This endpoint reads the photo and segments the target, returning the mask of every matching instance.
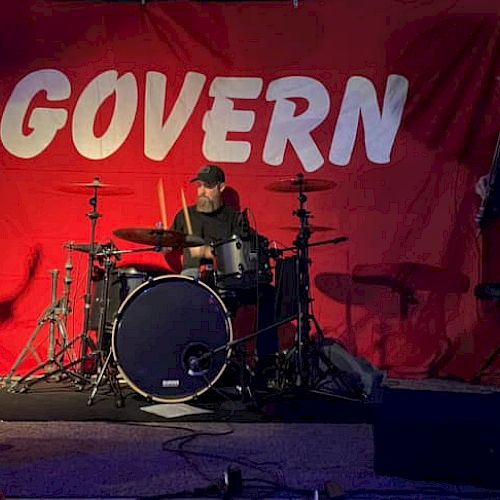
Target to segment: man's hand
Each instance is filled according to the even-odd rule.
[[[213,259],[214,256],[212,251],[212,247],[208,245],[202,245],[204,246],[194,247],[190,247],[189,249],[190,253],[193,258],[206,259]]]

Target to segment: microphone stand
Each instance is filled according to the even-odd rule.
[[[192,376],[201,376],[205,374],[205,371],[195,372],[190,373],[194,367],[200,367],[202,362],[213,357],[220,352],[225,351],[230,351],[235,347],[254,338],[263,333],[276,327],[278,327],[297,319],[297,315],[293,315],[270,325],[264,328],[260,329],[253,333],[227,343],[223,344],[216,348],[208,350],[208,351],[200,356],[192,356],[189,361],[188,374]]]

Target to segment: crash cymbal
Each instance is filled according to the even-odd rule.
[[[92,190],[97,189],[100,195],[128,195],[133,194],[134,191],[130,188],[122,186],[117,186],[110,184],[102,183],[99,179],[95,179],[91,183],[79,182],[65,184],[58,186],[58,190],[69,193],[78,194],[91,194]]]
[[[266,188],[264,189],[275,192],[291,192],[295,193],[300,191],[305,192],[321,191],[333,189],[336,185],[336,183],[332,181],[323,179],[306,179],[298,175],[296,178],[284,179],[274,181],[264,187]]]
[[[311,232],[321,232],[334,231],[338,229],[333,227],[328,226],[312,225],[310,225],[309,228]],[[282,226],[276,229],[299,232],[300,228],[296,226]]]
[[[136,243],[154,246],[164,247],[181,248],[201,246],[205,242],[200,238],[195,236],[191,236],[178,232],[154,228],[124,228],[113,231],[114,235],[124,240]]]

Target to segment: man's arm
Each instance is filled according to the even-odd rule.
[[[202,245],[204,246],[194,247],[190,247],[189,249],[190,253],[193,258],[206,259],[213,259],[214,256],[212,251],[212,247],[208,245]]]
[[[191,247],[188,249],[192,257],[198,259],[213,259],[212,248],[208,245],[205,245],[197,247]],[[184,214],[181,210],[175,217],[171,230],[181,232],[187,235],[187,229],[185,223]]]

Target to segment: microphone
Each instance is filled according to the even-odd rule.
[[[205,375],[208,371],[208,369],[202,369],[200,365],[200,361],[201,361],[199,357],[191,356],[188,361],[188,375],[192,376],[192,377]]]
[[[211,366],[211,358],[212,354],[207,346],[202,344],[194,343],[187,346],[182,356],[183,360],[183,365],[189,376],[196,377],[207,374]]]

